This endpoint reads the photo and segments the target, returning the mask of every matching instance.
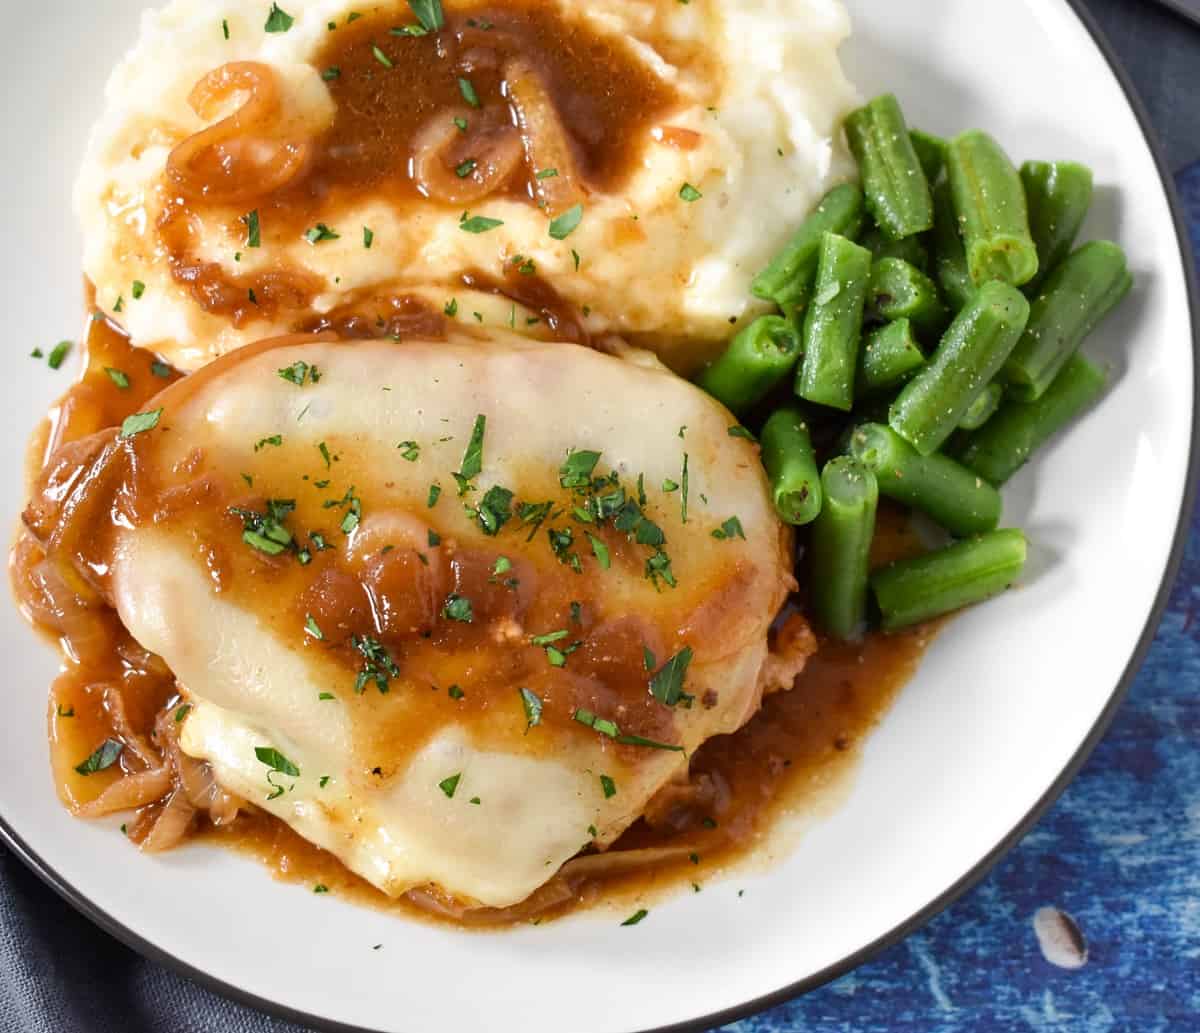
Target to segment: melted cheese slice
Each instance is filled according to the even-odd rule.
[[[755,444],[727,433],[733,420],[722,407],[644,354],[620,358],[573,346],[502,337],[427,342],[283,340],[243,348],[162,392],[160,425],[123,443],[132,471],[113,492],[120,510],[110,584],[121,618],[140,643],[166,659],[193,705],[181,729],[184,751],[210,762],[219,783],[277,816],[390,895],[428,884],[471,904],[503,907],[523,900],[585,845],[609,845],[665,783],[687,771],[688,756],[706,737],[738,728],[759,705],[768,662],[768,629],[791,585],[791,536],[774,515]],[[400,606],[433,592],[428,632],[384,640],[397,666],[383,693],[370,678],[354,692],[356,665],[363,662],[332,613],[379,623],[338,586],[420,555],[372,597],[372,607]],[[675,586],[647,578],[645,563],[659,549],[570,517],[583,498],[558,482],[569,449],[599,452],[593,474],[636,497],[639,477],[647,500],[639,510],[663,535]],[[263,497],[296,499],[286,523],[297,544],[319,526],[326,548],[301,565],[293,551],[270,557],[240,540],[242,525],[228,507],[260,508]],[[484,532],[477,510],[492,487],[506,487],[519,500],[553,499],[555,512],[531,535],[515,515],[494,536]],[[687,647],[693,655],[681,688],[692,697],[670,708],[650,695],[643,646],[660,666]],[[486,417],[481,469],[461,498],[454,482],[480,415]],[[622,743],[574,718],[580,708],[679,751]],[[449,620],[442,605],[452,592],[473,600],[473,623]],[[555,555],[548,530],[572,530],[574,549]],[[532,637],[560,632],[561,666]],[[522,687],[543,701],[536,724],[522,703]],[[607,567],[590,548],[589,529],[610,546]],[[744,535],[713,537],[735,515]],[[299,385],[279,375],[288,368],[309,370]],[[428,506],[430,484],[442,487],[435,506]],[[304,624],[316,611],[320,640]],[[509,567],[487,580],[501,555]],[[289,762],[270,764],[271,749]]]

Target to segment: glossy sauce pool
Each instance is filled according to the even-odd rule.
[[[737,862],[748,860],[785,817],[819,811],[852,770],[862,744],[914,671],[937,626],[930,624],[893,637],[873,634],[854,646],[823,640],[793,689],[768,696],[760,712],[736,734],[710,739],[692,758],[691,775],[718,788],[700,807],[683,807],[653,827],[640,819],[617,841],[616,850],[684,846],[686,856],[623,874],[584,878],[572,886],[571,898],[539,912],[531,919],[538,922],[603,900],[615,904],[647,902],[661,892],[679,887],[702,891],[708,881]],[[53,766],[60,795],[68,806],[84,805],[115,779],[118,768],[82,778],[73,768],[114,727],[105,685],[120,684],[127,724],[147,735],[156,715],[174,697],[174,681],[157,660],[141,654],[112,612],[103,609],[87,618],[90,658],[85,664],[69,665],[52,687],[48,716]],[[119,423],[126,414],[137,411],[178,375],[151,354],[131,347],[113,323],[94,319],[89,323],[84,374],[55,410],[31,451],[31,467],[40,467],[47,439],[57,447]],[[306,842],[278,820],[254,810],[221,829],[201,822],[192,837],[236,848],[263,860],[276,876],[376,907],[428,916],[429,912],[407,900],[392,900],[344,868],[334,856]],[[878,564],[922,550],[906,516],[898,509],[882,507],[872,558]],[[531,920],[520,908],[508,912],[478,913],[459,922],[475,928]],[[18,599],[26,598],[21,579],[28,566],[18,545],[13,571]],[[129,386],[121,387],[109,371],[124,372]]]

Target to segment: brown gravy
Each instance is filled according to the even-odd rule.
[[[613,849],[628,850],[686,845],[689,857],[609,876],[585,878],[572,885],[569,897],[533,914],[529,909],[460,916],[456,925],[495,925],[553,917],[604,899],[620,903],[658,890],[690,883],[699,888],[718,871],[749,855],[783,813],[813,806],[823,788],[848,771],[862,743],[916,667],[937,626],[929,625],[896,636],[871,635],[855,646],[824,640],[792,690],[768,695],[759,714],[735,734],[710,739],[691,759],[692,782],[707,791],[680,798],[678,806],[660,808],[652,823],[641,819],[624,833]],[[48,714],[53,768],[63,802],[74,810],[96,798],[124,772],[137,772],[136,758],[126,755],[110,770],[84,777],[73,766],[111,735],[132,733],[153,740],[155,717],[175,697],[174,679],[159,659],[140,650],[110,610],[101,605],[65,617],[47,604],[36,582],[42,558],[40,547],[27,535],[20,536],[11,567],[16,595],[34,622],[59,635],[66,646],[64,672],[52,686]],[[117,327],[101,318],[89,322],[85,372],[54,412],[51,440],[57,446],[75,442],[141,408],[164,385],[179,377],[151,354],[130,346]],[[278,876],[383,908],[428,915],[429,911],[408,900],[394,901],[348,871],[334,856],[303,840],[281,822],[253,808],[222,828],[200,821],[191,834],[242,849],[265,861]],[[920,551],[920,544],[900,509],[882,507],[872,560],[877,564]],[[123,371],[130,385],[121,389],[106,369]],[[634,651],[623,666],[636,670],[639,658]],[[133,822],[129,833],[136,839],[142,823]]]

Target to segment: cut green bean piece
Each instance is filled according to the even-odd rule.
[[[1005,152],[992,137],[980,130],[968,130],[949,142],[947,153],[947,169],[954,207],[971,277],[977,286],[996,279],[1017,287],[1027,282],[1038,272],[1038,255],[1030,230],[1025,194],[1019,175]]]
[[[872,254],[868,250],[836,234],[826,233],[822,240],[813,295],[805,319],[803,335],[804,357],[797,374],[795,389],[799,396],[812,402],[848,412],[853,404],[856,370]]]
[[[851,435],[850,450],[852,455],[876,475],[879,493],[925,513],[951,533],[959,537],[993,530],[999,522],[1002,506],[999,492],[975,472],[941,454],[922,456],[889,427],[875,422],[858,426]]]
[[[845,122],[847,140],[859,166],[867,207],[880,229],[891,238],[899,240],[930,229],[934,223],[929,184],[907,128],[900,106],[893,95],[885,93],[848,116]]]
[[[993,382],[982,391],[970,405],[959,424],[959,429],[973,431],[984,425],[998,409],[1003,397],[1003,388],[998,384]]]
[[[872,267],[868,293],[868,306],[873,315],[883,320],[908,319],[919,334],[936,338],[945,328],[951,316],[941,300],[936,284],[916,267],[898,258],[883,258],[875,261]]]
[[[799,359],[801,343],[799,332],[792,321],[777,315],[766,315],[758,318],[738,332],[721,355],[698,378],[697,383],[704,390],[736,413],[742,413],[762,399],[773,387],[787,376]]]
[[[925,362],[924,354],[914,338],[909,320],[900,318],[875,330],[866,336],[860,352],[856,381],[855,396],[860,398],[900,385],[915,373]]]
[[[785,246],[767,267],[755,277],[750,290],[756,297],[776,302],[782,308],[801,308],[814,278],[822,236],[826,232],[833,232],[848,238],[856,238],[861,231],[864,218],[863,192],[857,184],[842,184],[830,190]]]
[[[929,269],[929,252],[921,236],[908,237],[898,241],[891,240],[876,227],[872,226],[869,230],[865,232],[859,242],[870,250],[876,260],[887,258],[897,258],[905,261],[924,272]]]
[[[882,627],[885,632],[895,631],[991,598],[1010,587],[1021,573],[1026,559],[1027,541],[1020,529],[1001,529],[956,543],[946,548],[910,559],[896,562],[875,572],[869,581],[882,618]]]
[[[889,411],[889,425],[922,454],[927,455],[937,450],[957,427],[975,399],[995,377],[1018,340],[1029,316],[1029,303],[1018,290],[1002,282],[992,281],[979,288],[948,329],[928,364],[903,388]]]
[[[804,525],[815,519],[822,506],[822,490],[809,431],[803,412],[798,405],[788,405],[774,412],[763,426],[760,437],[763,463],[770,483],[774,506],[781,519],[792,525]]]
[[[958,456],[962,463],[996,486],[1002,485],[1027,462],[1031,455],[1057,432],[1085,411],[1103,392],[1107,379],[1107,373],[1077,353],[1066,364],[1047,390],[1034,402],[1006,400],[987,423],[969,436]]]
[[[1106,241],[1092,241],[1081,246],[1053,271],[1033,300],[1027,327],[1003,368],[1011,396],[1022,401],[1033,401],[1044,392],[1083,340],[1124,297],[1132,286],[1124,252],[1116,244]]]
[[[1090,206],[1093,193],[1093,173],[1088,167],[1074,162],[1054,162],[1030,161],[1021,165],[1020,176],[1026,195],[1031,233],[1036,246],[1039,260],[1039,272],[1026,284],[1026,293],[1032,296],[1043,281],[1069,254]]]
[[[946,155],[947,142],[942,138],[918,129],[911,129],[910,136],[914,150],[931,187],[937,182],[944,168]]]
[[[934,271],[944,297],[955,312],[966,306],[975,290],[975,285],[968,270],[965,251],[959,231],[957,217],[955,213],[949,183],[943,180],[934,189],[935,224],[933,233]]]
[[[870,547],[874,533],[878,494],[875,476],[858,461],[848,456],[839,456],[827,463],[822,472],[823,505],[813,524],[810,543],[811,571],[810,588],[814,612],[821,626],[829,633],[841,639],[851,639],[860,635],[865,621]]]

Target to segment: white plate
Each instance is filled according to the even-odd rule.
[[[16,849],[58,891],[123,940],[227,992],[311,1024],[385,1031],[470,1031],[517,1025],[527,1033],[602,1033],[726,1021],[838,974],[932,915],[983,873],[1057,794],[1102,731],[1155,626],[1177,555],[1193,435],[1193,336],[1185,268],[1169,195],[1129,98],[1079,17],[1064,0],[852,0],[857,33],[844,58],[864,94],[894,89],[915,124],[939,133],[977,124],[991,129],[1018,157],[1075,157],[1095,167],[1101,187],[1085,235],[1117,239],[1129,250],[1137,290],[1088,346],[1117,367],[1117,383],[1096,412],[1015,479],[1007,493],[1006,521],[1026,527],[1035,545],[1025,587],[960,619],[940,640],[869,745],[845,804],[810,831],[785,862],[659,904],[637,928],[623,928],[607,913],[499,935],[469,935],[400,920],[271,881],[264,869],[230,854],[193,847],[156,860],[134,854],[112,826],[74,821],[57,805],[49,779],[44,734],[45,691],[56,662],[8,606],[0,607],[0,647],[9,668],[5,718],[0,724],[0,824]],[[137,0],[94,4],[47,0],[36,13],[8,2],[0,53],[10,91],[2,122],[10,158],[0,168],[0,194],[6,198],[4,272],[9,359],[0,392],[9,445],[0,459],[0,503],[9,526],[19,511],[21,441],[68,378],[24,357],[31,347],[78,334],[80,322],[79,242],[67,204],[71,184],[107,73],[135,34]]]

